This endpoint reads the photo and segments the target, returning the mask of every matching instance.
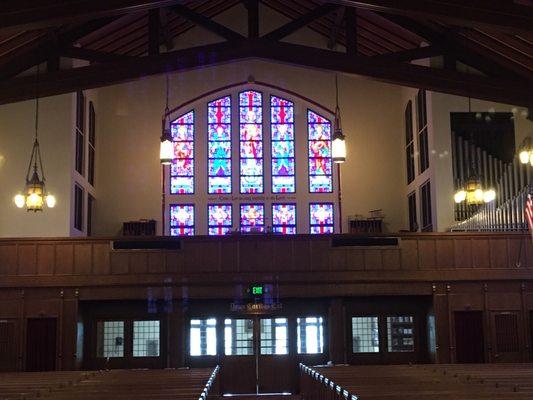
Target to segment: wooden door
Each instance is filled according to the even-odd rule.
[[[485,362],[484,351],[483,316],[482,311],[458,311],[454,313],[455,338],[456,356],[456,362],[461,363],[481,363]]]
[[[55,370],[56,366],[57,321],[57,318],[28,318],[27,323],[26,348],[26,371],[48,371]]]
[[[511,312],[493,312],[491,317],[493,352],[491,362],[519,362],[524,361],[523,353],[522,352],[523,342],[520,334],[521,330],[521,320],[519,312],[509,311]]]
[[[0,320],[0,371],[4,372],[9,371],[17,371],[17,360],[18,338],[18,334],[17,330],[18,324],[16,320]]]

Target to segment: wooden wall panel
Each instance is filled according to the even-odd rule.
[[[28,317],[37,317],[58,316],[60,313],[60,299],[25,299],[25,315]],[[59,298],[59,292],[58,295]]]
[[[454,252],[455,268],[472,268],[472,244],[470,239],[462,240],[454,239]]]
[[[0,245],[0,275],[16,275],[17,271],[17,245]]]
[[[212,271],[218,271],[220,262],[219,257],[219,247],[218,242],[204,242],[191,242],[186,244],[184,248],[185,256],[185,264],[187,272]]]
[[[382,268],[382,257],[381,250],[374,249],[370,250],[371,249],[365,249],[364,254],[365,270],[381,270]]]
[[[401,265],[402,269],[406,270],[413,269],[418,269],[418,240],[408,240],[402,239],[401,244]]]
[[[419,240],[418,243],[419,269],[434,269],[436,266],[436,247],[435,240]]]
[[[184,256],[183,252],[169,252],[165,254],[165,267],[167,273],[182,273],[185,271],[185,267]]]
[[[474,239],[471,241],[472,251],[472,268],[490,268],[490,256],[489,241],[485,239]]]
[[[0,300],[0,319],[19,318],[22,312],[23,303],[23,299],[22,298],[18,299],[6,299]]]
[[[76,366],[77,338],[77,314],[78,310],[77,303],[78,303],[76,299],[63,300],[61,335],[62,340],[61,347],[61,370],[74,370]]]
[[[507,264],[509,268],[519,267],[522,268],[526,268],[527,266],[526,241],[530,242],[532,241],[525,238],[515,240],[517,239],[507,239],[508,257]]]
[[[452,293],[449,295],[450,301],[450,312],[456,311],[471,310],[475,311],[484,310],[485,306],[485,302],[484,295],[480,293]]]
[[[76,244],[74,247],[74,274],[79,275],[87,275],[91,274],[92,270],[92,244]]]
[[[348,248],[346,251],[346,269],[354,271],[361,270],[365,270],[365,259],[364,250],[360,249],[352,248]]]
[[[335,248],[328,251],[329,258],[329,262],[328,262],[330,270],[345,270],[347,266],[347,251],[343,248]]]
[[[55,257],[55,246],[52,244],[37,244],[37,275],[54,275]]]
[[[239,270],[239,243],[236,241],[230,241],[226,242],[220,242],[220,267],[222,271],[235,272]]]
[[[147,263],[148,271],[146,272],[153,273],[164,273],[165,271],[165,260],[164,253],[160,252],[149,252],[147,255]]]
[[[491,268],[508,268],[508,256],[507,239],[491,239],[490,244]]]
[[[111,274],[110,261],[110,248],[109,244],[93,244],[93,274]]]
[[[273,243],[273,264],[278,267],[282,270],[289,271],[293,269],[293,242],[284,240],[274,240]]]
[[[450,239],[437,239],[435,244],[436,260],[436,268],[441,269],[453,269],[455,265],[454,252],[454,241]]]
[[[530,238],[528,237],[524,239],[523,243],[524,242],[526,258],[526,267],[532,269],[533,269],[533,241],[528,239]]]
[[[56,247],[55,261],[56,259],[55,274],[58,275],[69,275],[73,273],[74,253],[72,244],[57,244]]]
[[[492,311],[509,310],[520,310],[522,307],[522,299],[520,293],[487,293],[487,305],[488,309]]]
[[[30,244],[18,245],[18,275],[35,275],[37,272],[37,248],[35,244]]]
[[[145,274],[148,270],[148,256],[146,252],[139,252],[130,254],[129,265],[129,274]]]
[[[129,253],[127,252],[118,251],[110,253],[110,258],[111,274],[127,274],[129,271]]]
[[[400,251],[397,249],[394,249],[390,250],[384,250],[382,251],[382,255],[383,269],[386,270],[396,270],[400,269]]]
[[[311,242],[310,270],[327,270],[329,261],[328,253],[330,248],[329,240],[315,240]]]

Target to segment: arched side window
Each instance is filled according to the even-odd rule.
[[[339,232],[338,172],[331,160],[332,112],[307,99],[263,84],[235,85],[235,89],[207,95],[192,102],[175,112],[177,116],[172,123],[175,157],[171,165],[165,169],[169,176],[169,184],[166,188],[165,225],[172,236],[200,235],[225,235],[235,231],[246,233],[259,232],[271,232],[277,234],[326,234]]]

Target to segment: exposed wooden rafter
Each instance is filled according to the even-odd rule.
[[[342,29],[344,18],[346,7],[339,7],[337,10],[334,22],[331,28],[330,34],[329,35],[327,47],[330,49],[334,49],[338,41],[339,31]]]
[[[373,60],[378,60],[384,62],[407,62],[427,58],[438,56],[443,54],[443,50],[439,46],[435,45],[431,45],[418,48],[404,50],[392,53],[377,55],[372,57]]]
[[[385,62],[357,55],[349,55],[337,52],[281,42],[248,39],[221,43],[117,62],[87,66],[71,70],[59,71],[45,74],[39,77],[39,91],[41,95],[46,96],[119,83],[167,71],[180,71],[232,61],[253,58],[258,58],[309,67],[361,75],[385,82],[489,100],[519,105],[530,106],[533,102],[533,95],[529,86],[519,81],[511,81],[431,68],[404,63]],[[0,83],[0,104],[28,99],[35,96],[35,77],[22,77]]]
[[[186,7],[181,5],[177,5],[169,8],[177,14],[202,27],[222,37],[227,40],[237,40],[244,39],[244,37],[238,33],[227,27],[214,21],[213,20]]]
[[[319,6],[298,18],[262,36],[264,39],[277,41],[282,39],[287,36],[304,27],[313,21],[330,13],[339,7],[331,4],[324,4]]]
[[[258,0],[245,0],[245,5],[247,9],[248,19],[248,38],[259,38],[259,7]]]
[[[66,47],[60,51],[60,55],[65,57],[84,60],[88,61],[92,63],[109,63],[123,61],[129,59],[133,59],[134,57],[116,54],[95,50],[77,47]]]
[[[520,5],[512,1],[504,1],[470,0],[466,1],[448,0],[331,0],[331,2],[347,6],[358,7],[380,12],[432,19],[452,24],[477,28],[490,28],[515,34],[526,33],[531,34],[533,25],[533,12],[531,8],[525,5]]]

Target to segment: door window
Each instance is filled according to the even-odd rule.
[[[133,357],[158,357],[160,352],[160,320],[148,320],[146,321],[134,321],[133,330]]]
[[[297,350],[298,354],[316,354],[323,353],[323,317],[312,316],[314,317],[297,318]]]
[[[253,319],[225,319],[224,335],[225,355],[254,355],[253,342]]]
[[[272,318],[268,319],[260,319],[260,354],[265,355],[279,355],[288,354],[288,322],[287,318]]]
[[[214,317],[209,319],[192,319],[190,322],[190,355],[194,356],[217,355],[217,346],[216,327],[217,321]]]
[[[387,328],[388,350],[390,352],[412,352],[415,350],[414,345],[414,316],[387,316]]]
[[[365,316],[363,317],[352,317],[352,349],[353,353],[379,353],[379,339],[378,316]]]
[[[124,321],[97,321],[97,357],[111,358],[114,357],[124,357]]]

